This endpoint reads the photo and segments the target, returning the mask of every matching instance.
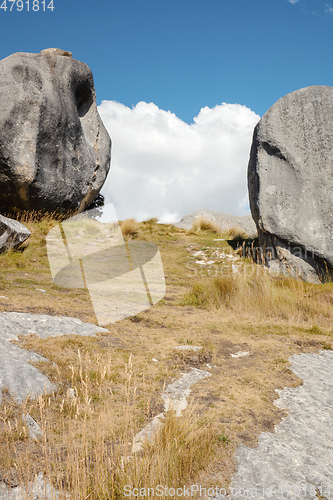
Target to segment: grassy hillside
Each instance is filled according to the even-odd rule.
[[[144,222],[126,221],[121,225],[124,236],[153,242],[159,246],[163,262],[167,287],[166,296],[158,304],[135,316],[107,326],[109,333],[91,337],[65,336],[43,340],[32,336],[20,339],[19,345],[43,354],[50,362],[39,363],[39,369],[59,387],[56,393],[25,402],[23,409],[4,391],[0,415],[0,472],[9,484],[27,481],[42,470],[61,491],[70,490],[74,499],[104,499],[123,498],[124,485],[146,488],[161,485],[172,487],[195,484],[227,487],[235,468],[233,457],[238,445],[255,446],[260,432],[272,430],[286,413],[273,405],[277,389],[298,385],[301,381],[291,372],[288,359],[293,354],[332,348],[333,284],[314,285],[284,277],[274,277],[248,259],[242,259],[210,225],[199,224],[193,231],[186,231],[152,220]],[[22,248],[0,255],[0,310],[65,315],[96,323],[88,293],[81,290],[59,288],[52,282],[46,254],[45,237],[56,222],[53,218],[21,217],[32,234]],[[163,409],[161,395],[164,387],[192,367],[208,370],[213,376],[193,386],[189,408],[180,419],[170,413],[156,443],[135,456],[131,452],[132,437]],[[44,438],[36,442],[30,439],[21,413],[30,413],[43,429]],[[202,346],[200,353],[174,351],[174,347],[183,344]],[[241,357],[230,356],[240,352],[250,353]]]

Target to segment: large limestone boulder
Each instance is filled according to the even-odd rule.
[[[332,276],[333,262],[333,108],[333,88],[326,86],[313,86],[298,90],[281,98],[267,112],[255,127],[248,170],[248,182],[251,212],[258,228],[259,242],[267,265],[278,272],[294,275],[311,282],[318,282]]]
[[[257,233],[256,226],[250,214],[248,215],[238,216],[231,214],[209,210],[198,210],[182,217],[181,220],[174,225],[187,230],[191,229],[195,220],[202,218],[212,221],[220,227],[222,232],[226,231],[232,228],[237,228],[243,231],[251,238],[257,238]]]
[[[106,178],[110,165],[111,141],[98,113],[92,72],[86,64],[72,58],[70,52],[54,49],[46,49],[39,54],[25,53],[16,53],[0,61],[0,207],[57,211],[75,210],[82,211],[96,198]]]

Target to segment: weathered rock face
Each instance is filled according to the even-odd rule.
[[[77,210],[82,211],[96,198],[106,178],[110,165],[111,140],[98,114],[92,73],[86,64],[71,58],[71,53],[57,49],[47,49],[39,54],[23,53],[16,53],[0,61],[0,207],[56,211]]]
[[[261,119],[255,128],[248,170],[248,182],[251,212],[258,228],[259,242],[268,265],[278,271],[300,277],[306,281],[317,282],[331,276],[333,265],[333,212],[332,208],[333,194],[333,88],[325,86],[314,86],[298,90],[285,96],[275,103]]]
[[[10,219],[0,215],[0,253],[4,252],[8,250],[16,247],[28,239],[31,234],[29,230],[25,226],[19,222],[15,220]]]

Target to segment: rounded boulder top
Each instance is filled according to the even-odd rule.
[[[55,55],[64,56],[72,58],[72,54],[70,51],[66,51],[58,48],[49,48],[41,51],[40,54],[45,55]]]

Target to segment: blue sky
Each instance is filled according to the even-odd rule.
[[[170,112],[179,125],[179,119],[184,129],[192,124],[203,108],[214,110],[217,128],[222,119],[216,119],[217,107],[224,103],[241,105],[252,111],[254,124],[280,97],[299,88],[311,85],[333,85],[332,59],[333,37],[333,2],[318,0],[136,0],[98,0],[94,2],[85,0],[53,0],[54,9],[43,12],[41,1],[39,12],[32,12],[30,0],[30,12],[16,12],[16,4],[10,13],[11,2],[7,1],[8,11],[0,10],[0,59],[18,51],[37,52],[50,46],[72,51],[73,57],[87,63],[93,71],[98,105],[103,101],[118,102],[133,111],[138,102],[155,103],[154,112],[165,125],[162,111]],[[196,208],[209,208],[241,213],[247,208],[244,202],[244,180],[242,190],[237,191],[237,203],[233,206],[216,203],[203,207],[189,203],[172,210],[172,206],[163,208],[162,212],[173,213],[175,217]],[[118,182],[121,168],[124,183],[124,158],[112,137],[118,180],[114,177],[114,186]],[[118,109],[116,118],[114,109],[107,128],[112,136],[120,118]],[[111,202],[119,188],[109,188],[108,195]],[[246,177],[247,152],[243,161],[243,173]],[[137,176],[145,168],[138,161]],[[148,211],[159,211],[154,202]],[[249,148],[252,131],[246,133]],[[227,168],[221,159],[222,171]],[[207,198],[207,204],[211,199],[211,193]],[[158,171],[158,160],[154,172]]]

